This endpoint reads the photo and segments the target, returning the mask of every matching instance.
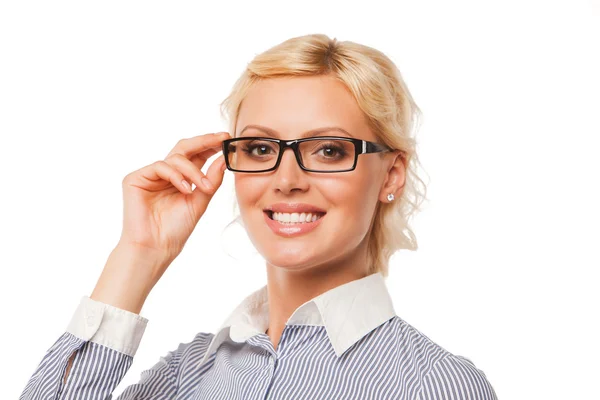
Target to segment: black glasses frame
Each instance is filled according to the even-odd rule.
[[[302,170],[312,172],[324,173],[345,172],[354,170],[357,164],[358,156],[362,154],[394,151],[390,147],[381,144],[360,139],[344,137],[330,136],[324,136],[287,140],[263,137],[251,136],[244,136],[225,140],[222,143],[222,150],[226,164],[227,169],[234,172],[255,173],[266,172],[276,170],[280,164],[284,152],[286,148],[290,147],[293,151],[298,164]],[[352,167],[348,169],[327,171],[313,170],[308,168],[303,165],[299,151],[299,143],[314,140],[343,140],[353,142],[355,150],[355,155]],[[228,147],[230,143],[237,141],[250,139],[278,143],[279,147],[278,157],[275,164],[272,168],[254,171],[248,171],[235,169],[230,166],[229,161],[229,154]]]

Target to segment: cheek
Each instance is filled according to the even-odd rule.
[[[343,179],[339,177],[329,179],[321,181],[318,186],[320,192],[326,199],[326,205],[334,209],[342,210],[346,211],[359,212],[373,202],[369,200],[373,195],[374,183],[361,175],[356,174]]]
[[[250,176],[250,174],[245,175],[243,174],[237,174],[234,179],[234,183],[237,199],[240,206],[256,203],[265,189],[264,186],[269,183],[257,177]]]
[[[348,234],[361,236],[368,231],[371,222],[371,218],[378,199],[378,187],[371,177],[357,174],[350,179],[332,179],[320,187],[320,191],[326,199],[326,204],[334,213],[336,221],[334,226],[343,226],[340,232],[344,231]]]
[[[332,180],[326,184],[320,186],[320,192],[325,199],[325,205],[331,210],[331,216],[335,218],[335,223],[330,227],[346,227],[339,231],[343,230],[347,233],[354,232],[359,229],[362,229],[363,225],[368,226],[369,221],[362,221],[367,218],[367,211],[370,203],[368,199],[370,195],[368,188],[364,187],[362,183],[355,179],[337,179],[332,179]]]
[[[264,190],[259,183],[260,180],[253,177],[241,174],[235,175],[235,192],[240,214],[246,226],[252,226],[252,223],[248,219],[249,213],[259,202],[264,191]]]
[[[267,175],[263,176],[248,174],[237,174],[234,178],[234,183],[237,202],[239,209],[239,213],[247,230],[251,237],[254,236],[260,240],[260,234],[263,229],[269,229],[264,222],[264,216],[261,210],[268,202],[272,202],[273,198],[268,192],[272,190],[272,177]]]

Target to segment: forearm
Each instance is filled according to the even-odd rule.
[[[74,382],[69,384],[69,375],[77,372],[77,386],[98,380],[105,381],[102,376],[111,376],[104,387],[98,389],[111,391],[126,371],[123,367],[130,365],[144,330],[147,320],[140,316],[141,309],[150,291],[160,277],[156,271],[164,271],[165,260],[158,255],[148,251],[130,246],[118,245],[110,254],[101,275],[91,296],[82,300],[69,325],[66,333],[51,347],[31,378],[23,394],[22,399],[35,399],[40,390],[56,390],[56,395],[64,390],[74,394],[78,389]],[[114,307],[107,310],[107,306]],[[100,360],[112,360],[108,362]]]
[[[150,254],[134,247],[116,246],[110,254],[100,277],[90,298],[113,306],[122,309],[139,314],[147,297],[155,283],[154,278],[150,275],[156,260]],[[76,354],[76,350],[69,359],[63,379],[63,384],[66,382]]]
[[[106,398],[120,382],[131,364],[147,325],[147,320],[140,315],[105,304],[83,296],[65,332],[48,350],[29,380],[20,398],[24,400],[38,400],[43,392],[45,396],[52,395],[57,399],[75,398],[90,387],[94,387],[94,399]]]
[[[105,303],[124,310],[139,314],[150,292],[160,277],[161,271],[165,270],[164,266],[167,262],[162,255],[144,249],[119,244],[111,252],[99,279],[90,297],[91,299]]]

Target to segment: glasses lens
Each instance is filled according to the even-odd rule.
[[[299,143],[299,148],[303,164],[306,168],[317,171],[331,171],[352,169],[355,156],[355,148],[353,142],[348,140],[342,140],[319,139]]]
[[[236,170],[252,172],[264,170],[272,168],[276,163],[279,150],[279,145],[275,142],[266,140],[246,139],[232,141],[227,146],[228,154],[228,161],[230,166]]]
[[[352,141],[340,139],[315,139],[299,143],[299,149],[302,162],[305,168],[315,171],[330,171],[347,170],[353,167],[355,155],[355,149]],[[266,140],[248,139],[232,141],[228,146],[228,160],[231,167],[236,170],[252,172],[266,170],[274,167],[278,158],[279,148],[278,143]]]

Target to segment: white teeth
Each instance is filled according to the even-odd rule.
[[[317,213],[284,213],[272,212],[272,219],[278,221],[282,223],[300,223],[313,222],[322,217],[325,214]]]

